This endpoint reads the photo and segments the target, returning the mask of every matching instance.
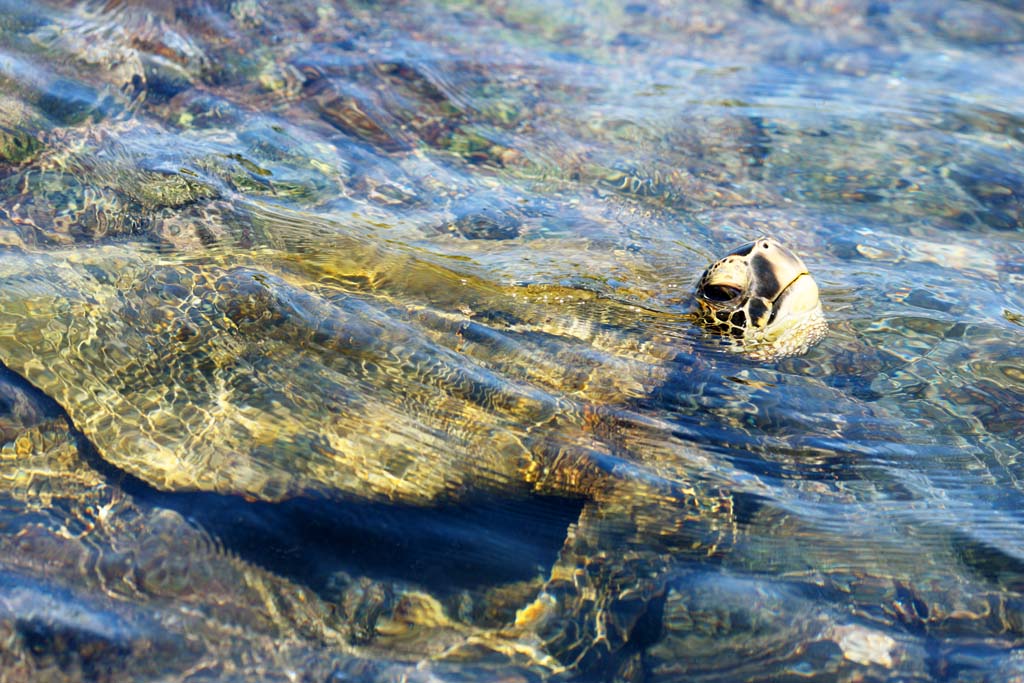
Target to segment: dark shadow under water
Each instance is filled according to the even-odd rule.
[[[65,419],[76,440],[80,456],[111,485],[118,487],[140,505],[172,509],[219,540],[224,547],[241,558],[322,593],[328,590],[329,579],[340,570],[371,575],[377,578],[412,582],[440,595],[481,586],[534,579],[540,570],[552,566],[565,538],[567,527],[578,518],[584,501],[550,496],[476,497],[453,504],[430,507],[331,498],[318,494],[276,502],[250,501],[239,495],[191,491],[163,491],[109,463],[74,425],[64,409],[21,376],[0,364],[0,382],[14,385],[33,398],[44,417]]]

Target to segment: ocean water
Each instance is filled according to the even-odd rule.
[[[1017,0],[582,2],[13,2],[0,0],[0,681],[1024,681],[1024,6]],[[713,260],[763,235],[799,253],[818,284],[830,333],[804,355],[769,361],[749,358],[693,324],[693,288]]]

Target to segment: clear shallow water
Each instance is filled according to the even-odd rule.
[[[551,676],[589,680],[1006,680],[1023,675],[1021,443],[1024,438],[1024,331],[1022,7],[1009,2],[779,2],[655,4],[343,4],[1,5],[0,63],[0,358],[10,370],[0,383],[3,676],[11,680],[531,680]],[[692,284],[711,259],[763,233],[799,250],[820,285],[831,334],[803,357],[763,364],[732,354],[686,322]]]

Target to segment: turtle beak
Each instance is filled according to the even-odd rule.
[[[816,283],[809,273],[805,272],[796,276],[796,278],[780,292],[774,303],[773,309],[776,318],[780,315],[798,317],[813,312],[820,308],[819,291]]]
[[[757,278],[761,282],[774,280],[776,284],[772,304],[771,318],[768,322],[769,326],[778,325],[780,333],[793,326],[801,324],[810,316],[820,314],[819,288],[803,262],[797,255],[772,240],[760,240],[758,244],[769,243],[769,248],[764,250],[770,263],[771,275]],[[755,264],[755,269],[762,264]]]

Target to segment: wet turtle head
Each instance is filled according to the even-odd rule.
[[[707,329],[724,335],[735,341],[739,350],[755,359],[770,360],[801,354],[825,335],[827,328],[818,295],[818,288],[801,258],[772,239],[763,237],[738,248],[711,265],[701,277],[696,290],[696,298],[699,306],[698,323]]]

